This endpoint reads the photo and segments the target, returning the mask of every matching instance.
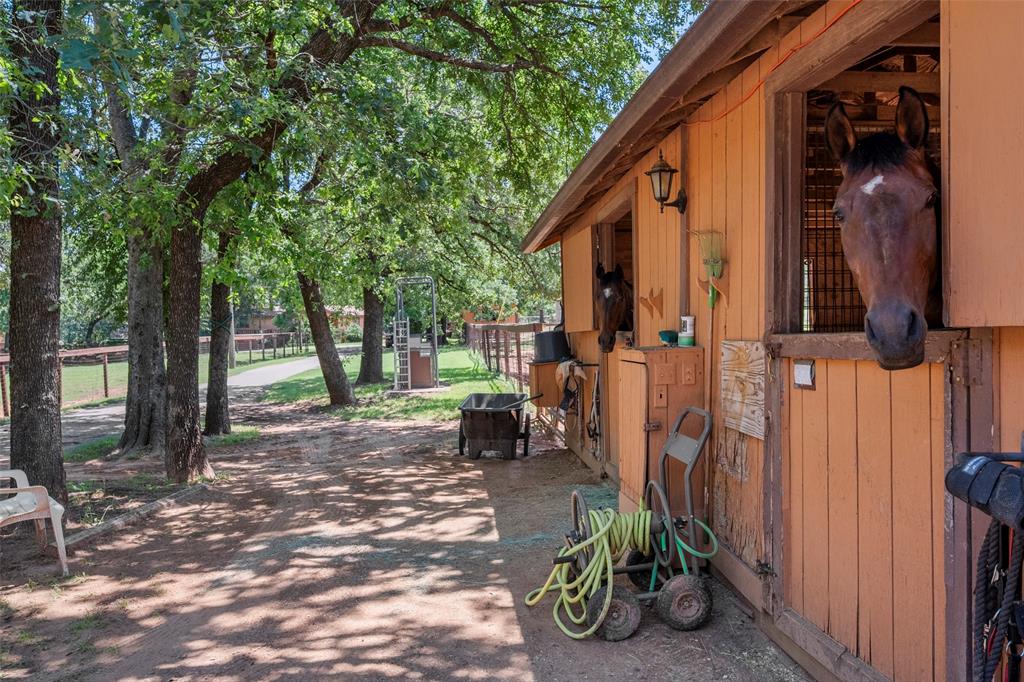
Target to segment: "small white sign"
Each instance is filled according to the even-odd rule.
[[[793,381],[795,386],[800,388],[813,389],[815,385],[815,360],[793,360]]]

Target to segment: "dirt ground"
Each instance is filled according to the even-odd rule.
[[[532,610],[522,604],[523,595],[543,582],[566,527],[570,490],[581,487],[590,503],[614,503],[614,493],[565,451],[538,443],[526,461],[467,460],[457,455],[454,423],[340,422],[311,408],[251,405],[235,412],[244,423],[258,425],[265,437],[217,452],[218,480],[206,491],[74,554],[69,579],[56,580],[56,563],[33,553],[30,534],[0,540],[0,678],[62,680],[358,680],[405,679],[611,680],[654,679],[803,680],[806,675],[756,629],[728,591],[715,584],[713,621],[693,634],[671,630],[646,608],[640,631],[626,642],[573,641],[555,630],[548,601]],[[105,475],[130,476],[159,471],[159,463],[91,463],[68,467],[71,479],[95,478],[100,465]]]

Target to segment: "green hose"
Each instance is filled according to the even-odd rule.
[[[621,514],[609,509],[589,510],[589,520],[594,533],[583,542],[573,546],[560,548],[556,561],[576,555],[592,548],[593,556],[582,573],[572,580],[570,573],[573,561],[557,562],[543,586],[532,591],[525,598],[526,605],[532,607],[541,601],[548,592],[557,588],[559,592],[552,610],[554,620],[561,631],[571,638],[579,640],[590,636],[600,627],[611,605],[613,567],[628,549],[637,549],[645,555],[650,555],[650,529],[652,516],[649,510]],[[587,601],[606,583],[608,587],[600,615],[591,627],[581,632],[573,629],[563,621],[562,614],[577,627],[586,621]]]

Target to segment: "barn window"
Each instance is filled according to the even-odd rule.
[[[931,123],[928,152],[937,167],[939,162],[939,141],[938,48],[929,46],[887,46],[831,80],[807,92],[803,163],[803,183],[800,239],[800,332],[850,332],[863,330],[866,309],[843,252],[839,227],[834,218],[832,209],[842,177],[839,167],[825,146],[824,121],[829,108],[839,99],[843,102],[859,138],[878,132],[893,130],[899,85],[904,84],[917,88],[928,104]]]

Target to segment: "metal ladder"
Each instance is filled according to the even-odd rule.
[[[409,390],[411,386],[410,350],[409,343],[409,319],[400,319],[395,321],[394,330],[394,390]]]

